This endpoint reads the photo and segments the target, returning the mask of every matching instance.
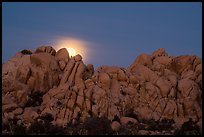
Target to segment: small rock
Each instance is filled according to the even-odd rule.
[[[66,48],[61,48],[63,49],[58,50],[55,56],[57,59],[58,60],[63,60],[67,63],[69,60],[69,54]]]
[[[41,46],[37,48],[35,52],[36,53],[44,52],[49,53],[54,56],[55,56],[56,53],[55,49],[50,46]]]
[[[143,135],[149,135],[149,131],[145,130],[140,130],[139,129],[138,134]]]
[[[82,60],[82,56],[78,54],[74,57],[74,58],[76,62],[81,61]]]
[[[18,108],[16,109],[12,112],[16,115],[22,114],[23,110],[22,108]]]
[[[59,66],[61,70],[65,70],[64,69],[66,65],[66,62],[62,60],[59,61]]]
[[[121,117],[120,119],[120,123],[123,125],[125,125],[130,122],[133,123],[137,123],[139,122],[135,119],[130,117]]]
[[[121,126],[119,122],[115,121],[114,120],[111,124],[111,127],[113,131],[119,131],[119,130]]]

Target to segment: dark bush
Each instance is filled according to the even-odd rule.
[[[47,120],[46,122],[42,120],[38,121],[36,121],[30,125],[29,129],[28,127],[28,132],[29,134],[33,134],[37,135],[35,134],[42,135],[40,134],[50,135],[54,134],[55,135],[61,135],[66,134],[66,130],[62,127],[57,125],[54,125],[50,123],[47,123]]]
[[[195,125],[197,124],[191,120],[193,119],[188,119],[190,120],[186,122],[182,125],[181,129],[177,129],[174,133],[174,135],[201,135],[200,130],[198,126],[199,125]]]
[[[15,119],[11,120],[6,124],[2,124],[2,134],[5,135],[87,135],[86,131],[83,128],[83,124],[75,123],[77,124],[70,124],[66,127],[62,127],[57,125],[54,125],[50,122],[53,121],[53,116],[50,114],[46,113],[41,116],[37,117],[33,123],[28,127],[27,127],[23,125],[18,125]]]
[[[121,126],[119,130],[119,131],[113,133],[113,135],[138,135],[138,124],[133,123],[129,123],[125,125],[123,125]]]
[[[37,119],[41,119],[42,120],[46,123],[49,123],[55,119],[53,118],[52,114],[48,113],[47,113],[43,114],[43,115],[38,117]]]
[[[88,135],[107,135],[112,134],[113,130],[112,132],[112,129],[110,125],[110,121],[106,118],[102,118],[104,117],[100,118],[96,117],[97,118],[89,118],[84,122],[83,127],[85,129],[88,131]]]
[[[66,129],[62,127],[57,125],[52,125],[52,123],[46,132],[48,135],[63,135],[67,134],[67,129]]]
[[[14,118],[13,120],[9,120],[7,124],[3,124],[2,127],[2,134],[7,135],[25,135],[26,133],[26,127],[23,125],[22,124],[18,125],[17,123],[17,119]]]
[[[22,54],[27,55],[31,55],[33,53],[29,50],[24,49],[24,50],[21,51]]]
[[[49,134],[47,135],[52,134],[59,135],[59,134],[63,135],[61,134],[66,134],[65,129],[63,127],[55,125],[54,125],[50,122],[54,120],[54,119],[52,115],[48,113],[47,113],[43,114],[44,115],[37,117],[39,118],[36,118],[35,122],[30,125],[28,129],[28,133],[31,134]]]
[[[31,107],[40,106],[43,101],[42,97],[43,97],[44,94],[40,92],[36,92],[32,93],[29,97],[30,97],[28,101],[25,106],[26,107],[30,107],[33,106]]]
[[[152,119],[150,120],[140,119],[140,123],[143,123],[139,126],[139,130],[143,130],[158,131],[169,130],[173,128],[172,126],[174,122],[175,124],[174,120],[167,119],[163,119],[160,121],[156,121]],[[145,125],[147,126],[144,126]]]
[[[133,118],[138,119],[137,115],[135,114],[133,109],[130,109],[126,111],[125,115],[126,117],[130,117]]]

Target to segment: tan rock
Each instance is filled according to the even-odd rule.
[[[119,130],[121,126],[119,122],[115,121],[114,120],[111,124],[111,127],[113,131],[119,131]]]
[[[93,90],[92,99],[96,101],[100,101],[101,99],[101,98],[105,97],[106,93],[104,89],[101,88],[96,85]]]
[[[168,56],[168,55],[165,50],[164,48],[159,48],[159,49],[153,52],[152,55],[154,58],[162,56]]]
[[[73,58],[71,58],[69,62],[67,64],[64,70],[64,72],[61,79],[60,84],[61,85],[65,84],[67,81],[75,65],[75,62]]]
[[[86,87],[89,88],[93,86],[94,84],[94,83],[91,79],[87,79],[85,82]]]
[[[53,115],[54,119],[51,123],[64,126],[69,122],[84,121],[88,117],[106,117],[111,121],[117,116],[121,119],[121,124],[128,123],[128,121],[137,122],[136,119],[123,117],[131,110],[135,111],[139,120],[142,118],[148,120],[152,119],[157,120],[161,120],[165,118],[174,120],[177,128],[190,118],[194,121],[198,121],[202,120],[202,60],[194,56],[177,56],[179,57],[168,56],[164,49],[160,49],[156,51],[151,55],[143,54],[137,57],[130,67],[126,68],[122,68],[115,66],[105,66],[98,67],[95,71],[92,64],[85,65],[80,55],[73,57],[68,61],[69,55],[65,49],[59,50],[55,56],[55,51],[48,47],[39,47],[32,55],[25,55],[18,53],[2,66],[2,117],[5,122],[9,118],[17,118],[21,120],[26,124],[34,121],[37,116],[49,113]],[[38,107],[24,107],[30,97],[37,93],[42,93],[43,102]],[[115,131],[119,130],[120,124],[115,121],[110,125]],[[149,133],[154,135],[154,132]]]
[[[169,80],[172,86],[175,87],[176,87],[178,81],[177,76],[173,75],[169,75],[165,78],[167,78],[167,80]]]
[[[154,84],[150,82],[146,82],[145,85],[145,89],[146,89],[148,94],[151,96],[152,96],[156,93],[156,89],[155,85],[152,85]]]
[[[80,63],[78,62],[77,62],[74,67],[68,79],[68,83],[71,87],[72,86],[76,83],[74,83],[75,81],[75,75],[77,71],[77,69]]]
[[[139,81],[138,80],[136,76],[132,75],[129,76],[130,82],[130,83],[135,84]]]
[[[39,53],[37,54],[32,54],[30,58],[31,58],[31,63],[34,63],[32,67],[31,66],[32,76],[29,78],[32,78],[32,80],[29,79],[29,83],[28,84],[31,90],[37,91],[37,92],[39,91],[44,93],[48,91],[51,88],[58,85],[59,84],[59,80],[58,76],[61,72],[60,73],[60,69],[54,56],[49,55],[51,54],[43,53]],[[39,63],[41,64],[36,64],[36,60]],[[33,87],[30,87],[31,86]]]
[[[26,92],[28,91],[22,90],[18,90],[16,95],[18,95],[16,97],[18,104],[20,107],[24,107],[28,101],[29,99],[29,95],[28,97],[29,93]]]
[[[150,55],[144,53],[140,55],[139,55],[131,65],[130,65],[128,69],[131,71],[132,71],[132,70],[136,65],[140,64],[146,66],[151,66],[152,64],[152,60]]]
[[[9,104],[13,104],[14,102],[10,97],[8,94],[4,96],[2,96],[2,106],[5,105]]]
[[[161,56],[156,58],[155,58],[153,62],[155,64],[159,64],[167,66],[170,65],[170,64],[172,60],[170,57],[166,56]]]
[[[93,72],[94,72],[94,66],[91,64],[87,64],[87,69]]]
[[[169,101],[168,102],[163,112],[163,116],[162,114],[163,118],[169,119],[173,119],[174,115],[174,112],[177,106],[175,102],[176,101],[171,100]]]
[[[84,101],[84,97],[79,95],[78,97],[77,95],[77,101],[76,102],[79,107],[82,108]]]
[[[77,67],[76,77],[82,78],[83,76],[84,71],[85,72],[86,67],[83,62],[79,62],[78,69]]]
[[[116,79],[117,79],[117,75],[119,70],[121,69],[115,66],[102,66],[100,67],[95,71],[104,72],[108,74],[109,74],[110,77]]]
[[[157,81],[156,84],[159,88],[160,90],[160,94],[161,92],[162,97],[167,97],[169,92],[170,92],[170,91],[172,87],[172,86],[168,80],[164,77],[160,77]]]
[[[45,52],[46,48],[46,46],[41,46],[36,49],[35,53]]]
[[[127,93],[129,95],[135,95],[137,91],[134,87],[128,86],[125,90],[125,92],[123,89],[123,92]]]
[[[74,114],[73,110],[68,109],[70,110],[66,111],[65,117],[64,119],[65,123],[64,121],[65,125],[66,123],[71,121],[73,118],[73,114]]]
[[[196,78],[196,73],[195,75],[194,71],[190,70],[188,71],[186,71],[181,74],[181,79],[183,79],[187,78],[193,80],[197,79]]]
[[[72,118],[78,118],[78,113],[80,112],[80,108],[78,107],[77,106],[74,110],[74,112]]]
[[[113,79],[112,81],[110,91],[111,89],[111,93],[110,93],[112,98],[111,98],[114,104],[115,102],[116,104],[119,103],[120,100],[119,99],[120,93],[121,95],[120,90],[120,84],[117,80]]]
[[[101,73],[100,72],[99,77],[98,83],[99,87],[104,88],[106,90],[108,90],[110,87],[110,78],[108,74],[106,73]]]
[[[55,124],[59,126],[62,126],[64,124],[64,120],[62,119],[56,119]]]
[[[31,74],[31,70],[29,65],[25,65],[24,66],[24,62],[25,60],[26,63],[25,64],[26,64],[30,63],[30,58],[28,58],[29,61],[28,61],[23,58],[27,57],[25,56],[21,59],[24,60],[24,61],[21,62],[23,63],[19,63],[22,64],[18,67],[16,75],[16,79],[21,82],[26,84],[26,83],[29,78]]]
[[[81,61],[82,60],[82,56],[78,54],[74,57],[74,58],[76,62]]]
[[[19,115],[23,113],[23,109],[22,108],[18,108],[13,111],[14,115]]]
[[[50,108],[46,108],[41,112],[41,116],[45,114],[51,114],[54,119],[55,119],[57,111],[56,113],[56,111],[52,109],[52,111]]]
[[[14,119],[14,115],[15,116],[13,112],[9,112],[8,115],[8,119]]]
[[[48,93],[51,97],[56,95],[59,94],[59,89],[57,88],[53,88],[49,90]]]
[[[93,75],[94,71],[94,66],[91,64],[87,64],[88,74],[89,72],[88,77],[91,77]]]
[[[85,96],[87,99],[91,99],[94,88],[94,86],[85,90]]]
[[[44,95],[43,94],[42,100],[43,98],[43,103],[41,104],[46,104],[50,102],[51,99],[49,93],[48,93]]]
[[[182,97],[187,97],[190,92],[192,87],[194,84],[194,82],[192,80],[188,79],[181,79],[183,80],[179,80],[178,85],[178,90],[182,92],[180,93],[184,96]]]
[[[79,77],[75,77],[75,84],[78,88],[80,90],[84,90],[85,89],[85,85],[83,79]]]
[[[150,133],[150,131],[146,130],[139,130],[138,133],[140,135],[149,135]]]
[[[54,97],[60,100],[65,98],[65,92],[61,92],[61,93],[56,94]]]
[[[120,81],[126,81],[127,79],[127,77],[125,73],[125,70],[120,69],[118,72],[118,78],[116,78]]]
[[[50,46],[40,46],[42,47],[38,47],[35,52],[36,53],[44,52],[49,53],[54,56],[55,56],[56,52],[55,49]]]
[[[202,74],[202,64],[200,64],[196,66],[195,73],[197,76],[201,74]]]
[[[66,62],[64,60],[60,60],[59,62],[59,66],[62,71],[63,71],[66,65]]]
[[[18,105],[14,103],[10,104],[4,105],[2,107],[2,111],[5,112],[10,112],[14,110],[18,107]]]
[[[91,101],[88,99],[86,99],[85,102],[86,110],[87,112],[91,110]]]
[[[171,89],[168,95],[168,98],[175,98],[176,94],[176,92],[174,88],[171,88]]]
[[[60,61],[63,60],[66,64],[69,60],[69,54],[66,48],[61,48],[63,49],[58,50],[55,56],[59,62]]]
[[[75,100],[73,99],[69,99],[68,104],[67,102],[67,107],[71,109],[72,109],[75,103]]]
[[[154,83],[158,78],[157,74],[156,73],[145,66],[139,64],[139,65],[134,66],[131,70],[130,72],[133,74],[136,74],[139,81],[140,80],[150,81]]]
[[[182,55],[175,58],[174,68],[173,71],[178,72],[176,73],[180,75],[184,70],[192,70],[193,68],[193,64],[192,66],[193,62],[193,60],[196,58],[194,56]]]
[[[139,111],[139,116],[144,119],[148,120],[152,119],[152,115],[151,115],[153,112],[147,105],[142,107],[137,108],[138,113]]]
[[[152,114],[152,118],[157,121],[158,120],[160,119],[161,115],[162,114],[157,111],[154,111]]]
[[[38,111],[34,109],[36,108],[30,107],[26,108],[25,107],[23,114],[23,119],[25,123],[30,123],[34,122],[35,118],[39,117],[38,116],[38,113],[35,111]]]
[[[120,123],[123,125],[125,125],[129,123],[129,122],[132,123],[137,123],[139,122],[135,119],[130,117],[121,117],[120,119]]]
[[[62,108],[64,109],[61,109],[59,113],[58,118],[62,118],[60,119],[64,118],[66,112],[66,108]]]
[[[201,74],[197,77],[196,81],[200,86],[202,90],[202,74]]]
[[[109,107],[108,112],[108,118],[109,120],[113,120],[115,116],[119,116],[118,117],[120,116],[119,110],[117,109],[117,105],[116,107],[113,103],[111,104],[109,104],[111,105],[107,107]]]

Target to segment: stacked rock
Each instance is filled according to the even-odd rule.
[[[41,46],[31,54],[24,54],[20,52],[3,64],[2,69],[2,119],[5,124],[8,120],[16,118],[28,125],[34,121],[40,116],[46,113],[52,114],[53,119],[52,123],[57,125],[64,126],[68,123],[74,123],[77,121],[84,122],[87,117],[105,117],[112,121],[111,127],[117,131],[121,125],[127,124],[128,122],[137,123],[140,119],[160,121],[164,119],[174,120],[177,127],[179,127],[191,118],[202,130],[202,64],[201,59],[196,56],[185,55],[174,57],[167,54],[163,48],[157,50],[150,55],[146,54],[140,54],[129,67],[124,68],[113,66],[104,66],[98,67],[95,71],[92,64],[85,65],[81,55],[70,57],[68,51],[64,48],[56,52],[51,46]],[[127,113],[131,110],[137,117],[133,118],[127,117]],[[115,121],[116,117],[120,120]]]

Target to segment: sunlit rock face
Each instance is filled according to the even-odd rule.
[[[138,123],[142,119],[149,120],[153,119],[159,121],[166,119],[174,120],[176,128],[180,126],[191,118],[202,130],[202,63],[201,59],[195,56],[185,55],[174,57],[167,54],[163,48],[157,50],[150,55],[146,54],[140,54],[129,67],[124,68],[113,66],[102,66],[95,69],[91,63],[87,65],[83,63],[83,58],[80,54],[70,58],[67,49],[61,49],[56,52],[51,46],[40,46],[34,53],[26,52],[19,52],[13,57],[3,64],[2,69],[2,118],[5,123],[10,119],[16,118],[28,125],[34,121],[40,116],[46,113],[50,113],[53,117],[52,123],[57,125],[64,126],[68,123],[73,123],[78,120],[82,122],[89,117],[107,117],[110,121],[114,121],[111,126],[118,131],[120,123],[122,125],[128,122]],[[128,117],[130,110],[136,117],[132,118]],[[117,117],[119,122],[114,122]]]

